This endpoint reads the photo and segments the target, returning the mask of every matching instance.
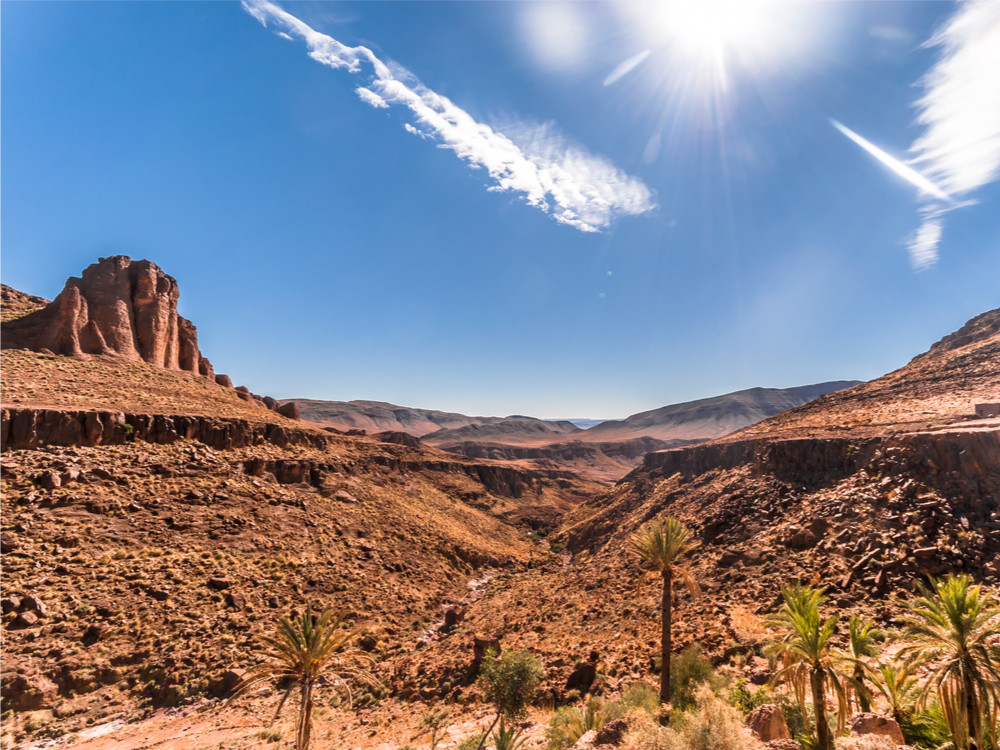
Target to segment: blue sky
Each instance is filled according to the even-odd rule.
[[[612,418],[671,403],[756,386],[785,387],[833,379],[870,379],[899,366],[969,318],[1000,304],[1000,121],[995,40],[1000,28],[996,2],[719,3],[708,18],[689,11],[695,4],[480,2],[308,3],[6,2],[0,8],[3,282],[49,298],[98,256],[120,253],[153,260],[180,281],[180,312],[198,325],[201,348],[218,370],[264,394],[344,400],[362,398],[469,413]],[[916,169],[954,200],[936,200],[832,126],[831,118]],[[944,44],[924,44],[944,28]]]

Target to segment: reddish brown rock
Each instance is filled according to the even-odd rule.
[[[4,348],[28,348],[36,351],[49,350],[56,354],[80,357],[90,355],[116,355],[132,360],[141,360],[166,369],[185,371],[215,379],[210,363],[199,352],[195,325],[177,314],[178,286],[176,280],[166,274],[155,264],[146,260],[133,261],[126,256],[113,256],[101,259],[84,270],[80,277],[71,277],[55,300],[44,307],[3,326]]]
[[[15,711],[32,711],[50,707],[57,696],[58,688],[52,681],[41,675],[33,674],[29,675],[12,672],[6,672],[0,679],[0,686],[4,699],[4,706]]]
[[[791,736],[789,730],[779,707],[772,704],[765,704],[751,711],[746,718],[746,724],[757,738],[766,743],[776,740],[790,740]]]
[[[276,410],[278,413],[291,419],[300,420],[301,416],[299,406],[294,402],[290,401],[279,405]]]
[[[887,737],[897,745],[903,745],[905,741],[899,725],[893,718],[873,713],[859,713],[852,716],[850,722],[850,731],[852,735],[875,735]]]

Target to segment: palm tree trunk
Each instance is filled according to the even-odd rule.
[[[311,726],[311,714],[313,706],[312,697],[312,680],[306,680],[302,682],[300,708],[299,712],[297,732],[296,750],[308,750],[310,742]]]
[[[663,588],[661,608],[662,629],[661,636],[660,698],[662,703],[669,703],[671,698],[670,683],[671,636],[672,614],[672,570],[663,570]]]
[[[860,712],[867,713],[871,711],[871,703],[863,683],[864,677],[863,671],[860,667],[856,667],[853,674],[853,677],[856,683],[856,689]]]
[[[969,748],[978,748],[980,740],[980,734],[979,727],[980,725],[978,707],[974,698],[974,688],[971,676],[967,668],[963,673],[963,693],[964,711],[966,716],[967,726],[967,739]]]
[[[810,678],[817,733],[817,750],[833,750],[833,745],[826,714],[826,707],[824,685],[824,676],[822,670],[814,668]]]

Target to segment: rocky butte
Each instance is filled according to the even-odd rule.
[[[175,279],[165,273],[153,262],[146,260],[133,261],[127,256],[119,255],[101,259],[84,270],[80,277],[71,277],[55,300],[39,310],[3,327],[4,348],[27,348],[32,350],[76,357],[91,355],[115,355],[132,360],[141,360],[166,369],[185,371],[214,379],[212,365],[199,351],[195,325],[177,313],[178,285]]]

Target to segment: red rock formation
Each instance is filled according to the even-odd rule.
[[[195,325],[177,314],[178,286],[176,280],[162,271],[156,264],[146,260],[133,261],[125,255],[101,259],[84,270],[80,277],[71,277],[55,300],[44,308],[4,325],[4,346],[28,348],[37,351],[44,349],[68,356],[115,355],[134,360],[141,360],[166,369],[185,371],[214,379],[211,363],[199,353]]]

